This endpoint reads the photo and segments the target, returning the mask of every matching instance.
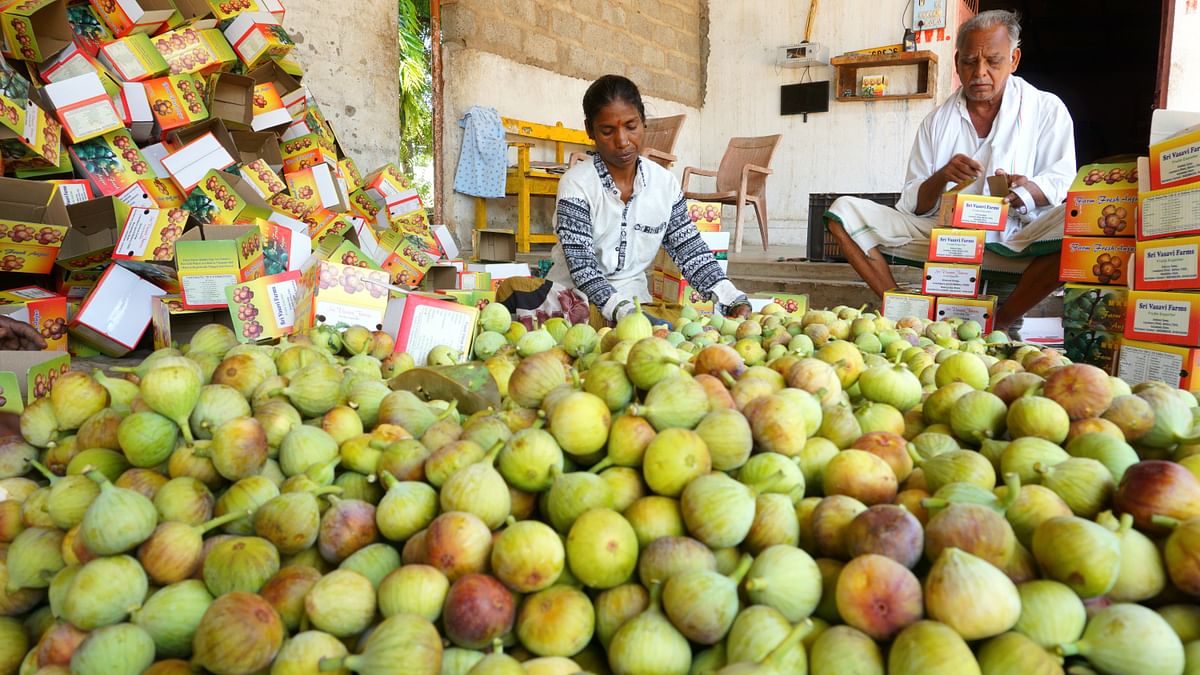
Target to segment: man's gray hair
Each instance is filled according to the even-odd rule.
[[[965,22],[959,28],[959,32],[956,39],[956,50],[962,50],[965,45],[967,35],[972,32],[982,30],[986,31],[991,30],[998,26],[1003,26],[1007,30],[1010,40],[1012,51],[1020,46],[1020,13],[1015,11],[999,10],[989,10],[976,15]]]

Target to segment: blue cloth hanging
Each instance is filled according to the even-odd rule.
[[[458,122],[464,130],[455,179],[454,188],[458,193],[487,198],[504,198],[507,168],[507,147],[504,128],[497,110],[488,107],[472,106]]]

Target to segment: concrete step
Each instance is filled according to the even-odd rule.
[[[772,277],[788,279],[800,277],[836,281],[861,281],[861,276],[847,263],[833,263],[798,261],[753,261],[731,260],[728,267],[728,273],[731,278],[745,276]],[[901,283],[920,281],[921,272],[919,268],[896,265],[891,268],[894,277]]]

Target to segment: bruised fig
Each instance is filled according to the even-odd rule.
[[[495,539],[491,554],[491,568],[498,579],[515,592],[528,593],[542,590],[554,584],[562,573],[565,565],[565,552],[563,542],[556,532],[545,524],[537,521],[511,522]]]
[[[836,595],[838,612],[847,623],[877,640],[889,640],[906,627],[922,618],[924,611],[923,598],[920,583],[910,570],[892,559],[874,554],[868,554],[851,560],[842,570],[837,582]]]
[[[493,577],[481,574],[468,574],[455,581],[451,586],[445,600],[442,619],[447,638],[457,645],[468,648],[479,649],[491,644],[492,640],[511,632],[515,619],[515,602],[511,593]]]
[[[1134,443],[1140,441],[1151,429],[1154,425],[1155,412],[1151,405],[1146,399],[1133,395],[1128,394],[1114,397],[1109,407],[1100,417],[1116,425],[1123,433],[1127,442]]]
[[[321,571],[306,565],[290,564],[281,568],[260,590],[258,594],[268,601],[281,618],[288,631],[295,632],[298,628],[305,613],[304,599],[311,589],[322,576]]]
[[[463,512],[448,512],[440,515],[432,521],[423,538],[428,563],[446,575],[449,580],[453,581],[466,574],[480,572],[486,569],[492,545],[492,536],[486,525],[475,515]]]
[[[329,498],[333,503],[322,515],[318,537],[318,546],[323,558],[332,563],[339,563],[356,551],[376,541],[379,536],[375,520],[376,509],[373,505],[357,500],[349,499],[343,500],[330,496]]]
[[[889,504],[878,504],[857,515],[846,528],[843,535],[849,556],[854,557],[871,553],[884,555],[911,569],[918,563],[924,551],[924,533],[920,522],[907,510],[902,507]]]
[[[1150,535],[1162,535],[1170,532],[1170,527],[1164,523],[1155,521],[1155,516],[1164,516],[1180,521],[1187,521],[1200,515],[1200,480],[1180,464],[1162,460],[1145,460],[1128,467],[1113,498],[1114,512],[1131,514],[1138,529]]]
[[[279,552],[267,540],[257,537],[232,537],[214,545],[204,558],[201,569],[204,582],[214,597],[236,591],[257,593],[280,568]]]
[[[193,637],[194,663],[214,673],[253,673],[267,668],[281,648],[284,637],[284,627],[278,615],[266,600],[252,593],[236,591],[218,597],[206,610]]]

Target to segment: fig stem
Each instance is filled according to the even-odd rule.
[[[610,457],[607,456],[589,469],[589,473],[598,474],[604,470],[614,465],[614,460]]]
[[[323,672],[329,672],[343,669],[344,663],[344,657],[322,657],[319,661],[319,670]]]
[[[109,480],[103,473],[98,470],[93,468],[90,468],[85,471],[85,475],[90,479],[101,485],[102,489],[106,484],[111,485]]]
[[[1079,642],[1062,644],[1056,647],[1055,650],[1060,656],[1066,657],[1078,655],[1080,652],[1080,645],[1082,641]]]
[[[761,578],[754,578],[746,581],[745,588],[748,591],[756,591],[764,589],[769,586],[768,580]]]
[[[251,516],[255,513],[253,509],[247,509],[247,510],[231,512],[221,516],[212,519],[201,524],[196,527],[199,532],[203,534],[215,528],[242,518]]]
[[[1151,523],[1155,525],[1172,529],[1177,528],[1182,522],[1181,520],[1168,516],[1156,514],[1151,516]]]
[[[38,472],[43,474],[48,479],[52,485],[62,477],[56,475],[47,467],[37,460],[31,460],[30,463]]]
[[[494,463],[498,454],[505,445],[507,441],[503,440],[497,440],[493,446],[488,451],[481,461],[490,464]]]
[[[743,553],[743,554],[739,561],[738,565],[729,577],[736,584],[740,584],[748,572],[753,562],[753,557],[748,553]]]
[[[1007,489],[1005,496],[1000,502],[1001,509],[1006,512],[1016,501],[1019,496],[1021,487],[1019,475],[1015,472],[1008,472],[1004,474],[1004,482]]]
[[[395,476],[385,469],[379,473],[386,490],[389,490],[399,483]]]
[[[1119,526],[1119,532],[1123,533],[1128,531],[1132,528],[1134,520],[1132,514],[1128,513],[1124,513],[1120,515]]]
[[[782,662],[776,667],[775,662],[784,659],[788,652],[796,647],[813,629],[813,621],[807,617],[804,621],[796,625],[785,639],[773,650],[768,655],[762,663],[770,670],[774,670],[784,665]]]
[[[947,508],[950,504],[946,499],[940,498],[932,498],[925,498],[920,501],[921,506],[927,510]]]

